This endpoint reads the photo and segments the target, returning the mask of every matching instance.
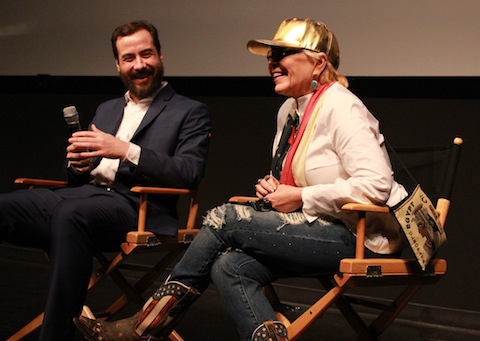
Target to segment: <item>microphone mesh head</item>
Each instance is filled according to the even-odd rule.
[[[79,115],[75,106],[68,106],[63,109],[63,115],[65,120],[67,124],[71,125],[72,124],[78,124],[79,122]]]

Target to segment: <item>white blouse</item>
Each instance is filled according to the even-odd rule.
[[[341,212],[341,207],[346,203],[352,202],[394,205],[407,195],[405,189],[394,180],[390,162],[384,143],[384,138],[379,129],[379,123],[358,98],[339,83],[334,83],[324,94],[324,102],[316,122],[308,122],[315,125],[311,142],[307,150],[305,169],[307,186],[302,189],[303,212],[309,222],[315,221],[319,216],[328,215],[341,219],[355,233],[356,214]],[[402,233],[399,226],[390,214],[377,215],[371,214],[368,218],[365,246],[374,252],[383,254],[396,252],[400,250],[404,241]],[[292,98],[287,99],[279,110],[277,120],[277,130],[272,151],[275,152],[288,114],[292,107],[296,107],[301,118],[311,95],[307,95],[296,101]],[[383,222],[388,221],[386,229],[379,225],[379,219]]]

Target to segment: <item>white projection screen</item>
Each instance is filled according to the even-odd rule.
[[[346,76],[479,76],[480,1],[472,0],[267,0],[160,0],[136,1],[114,0],[3,0],[0,4],[0,48],[1,54],[0,75],[30,75],[107,76],[116,74],[110,46],[110,34],[116,26],[135,19],[146,19],[156,25],[159,30],[165,61],[166,76],[266,76],[266,63],[262,58],[248,53],[245,47],[248,40],[254,38],[272,38],[280,22],[289,17],[312,18],[325,22],[336,35],[340,43],[341,55],[340,69]]]

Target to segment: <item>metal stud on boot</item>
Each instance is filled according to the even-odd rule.
[[[256,328],[252,335],[252,341],[288,341],[288,335],[286,327],[282,323],[275,321],[270,320],[265,322]]]
[[[199,295],[197,290],[186,286],[178,282],[168,282],[160,287],[145,304],[142,311],[130,318],[112,322],[102,322],[82,317],[73,320],[88,341],[123,341],[146,340],[152,341],[157,340],[167,340],[175,325],[186,310],[190,305]]]

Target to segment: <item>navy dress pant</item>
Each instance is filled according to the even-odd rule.
[[[43,325],[41,331],[40,340],[74,340],[75,328],[72,321],[73,317],[78,316],[84,303],[89,279],[91,274],[94,254],[100,251],[117,251],[127,232],[137,227],[137,211],[136,204],[123,195],[108,188],[91,185],[84,185],[79,187],[70,187],[55,189],[44,189],[20,190],[0,195],[0,240],[19,245],[40,248],[46,250],[50,260],[49,287]],[[28,292],[24,297],[28,299]]]

